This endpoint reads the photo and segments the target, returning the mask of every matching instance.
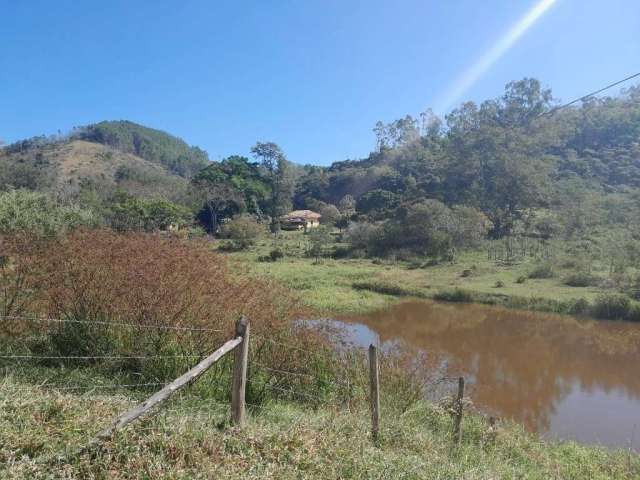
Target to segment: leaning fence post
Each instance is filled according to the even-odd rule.
[[[236,323],[235,330],[236,337],[242,337],[242,341],[236,348],[234,354],[232,397],[232,422],[238,426],[243,426],[245,421],[245,396],[248,358],[249,336],[250,330],[248,321],[245,317],[241,317]]]
[[[463,377],[459,377],[458,384],[458,391],[455,405],[454,424],[453,440],[455,445],[459,445],[461,443],[462,431],[461,433],[462,426],[463,406],[463,402],[465,382]]]
[[[374,345],[370,345],[369,350],[370,383],[370,397],[372,421],[372,437],[374,442],[378,440],[379,432],[380,399],[379,394],[379,367],[377,349]]]

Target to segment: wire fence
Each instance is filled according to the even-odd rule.
[[[374,418],[373,439],[377,441],[380,406],[372,400],[374,390],[379,391],[377,376],[367,375],[367,356],[362,349],[352,346],[350,351],[312,350],[293,343],[296,337],[290,336],[288,341],[268,337],[264,335],[252,335],[255,350],[248,363],[248,376],[245,381],[249,394],[242,393],[242,406],[258,415],[271,400],[283,400],[315,406],[332,401],[350,407],[355,398],[361,401],[369,397]],[[133,401],[131,394],[166,390],[175,376],[207,356],[203,353],[149,353],[141,354],[103,353],[53,354],[37,352],[6,352],[0,347],[0,371],[4,371],[4,381],[0,381],[0,395],[9,396],[26,393],[36,397],[40,392],[79,396],[89,400],[97,393],[117,391]],[[221,361],[211,369],[210,380],[197,388],[191,383],[172,400],[173,408],[166,405],[155,414],[151,423],[146,422],[126,427],[126,431],[138,434],[175,429],[181,423],[219,421],[228,415],[232,362]],[[0,320],[28,324],[99,326],[112,333],[114,329],[137,329],[196,333],[199,339],[205,333],[221,334],[232,329],[179,326],[145,323],[116,322],[30,316],[0,316]],[[132,362],[139,367],[149,362],[180,362],[177,368],[168,368],[166,378],[142,376],[135,381],[130,374],[106,369],[111,375],[122,377],[116,381],[102,382],[91,377],[91,371],[73,369],[77,362],[93,369],[92,363]],[[441,376],[423,381],[420,387],[423,391],[451,385],[459,381],[458,377]],[[266,344],[276,347],[278,352],[284,352],[277,360],[267,361],[259,356]],[[462,404],[460,391],[458,402],[453,404],[452,411],[457,425],[461,424]],[[44,380],[35,378],[30,365],[47,370],[38,374],[59,372]],[[303,361],[292,365],[287,365],[288,353]],[[12,332],[18,341],[11,344],[13,349],[25,331]],[[304,421],[305,415],[301,409],[294,420]],[[55,376],[71,379],[63,382],[56,381]],[[83,443],[94,434],[86,434]],[[22,336],[31,341],[34,337]],[[372,367],[369,359],[369,374]],[[125,403],[122,408],[131,407]],[[232,366],[235,374],[236,363]]]

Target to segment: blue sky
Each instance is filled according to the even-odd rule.
[[[279,142],[293,162],[321,164],[368,155],[374,144],[372,128],[377,120],[388,121],[441,104],[457,79],[486,53],[539,0],[299,0],[223,1],[193,0],[25,1],[0,0],[0,138],[7,142],[107,119],[127,119],[173,133],[207,150],[212,159],[247,153],[256,140]],[[636,0],[559,0],[496,62],[467,90],[463,99],[481,100],[499,95],[508,81],[530,76],[538,78],[566,101],[640,70],[640,2]]]

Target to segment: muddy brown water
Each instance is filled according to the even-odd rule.
[[[448,376],[464,376],[471,385],[470,395],[475,406],[488,413],[520,422],[528,429],[546,437],[575,440],[586,443],[640,450],[640,324],[598,321],[472,304],[449,304],[425,301],[412,301],[399,304],[387,310],[361,315],[340,318],[337,323],[343,327],[349,340],[363,346],[373,342],[418,351],[430,358],[428,369],[436,365]]]

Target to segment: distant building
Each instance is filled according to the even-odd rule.
[[[281,228],[285,230],[306,230],[310,228],[319,227],[321,215],[310,210],[297,210],[289,213],[290,214],[285,215],[280,218]]]

